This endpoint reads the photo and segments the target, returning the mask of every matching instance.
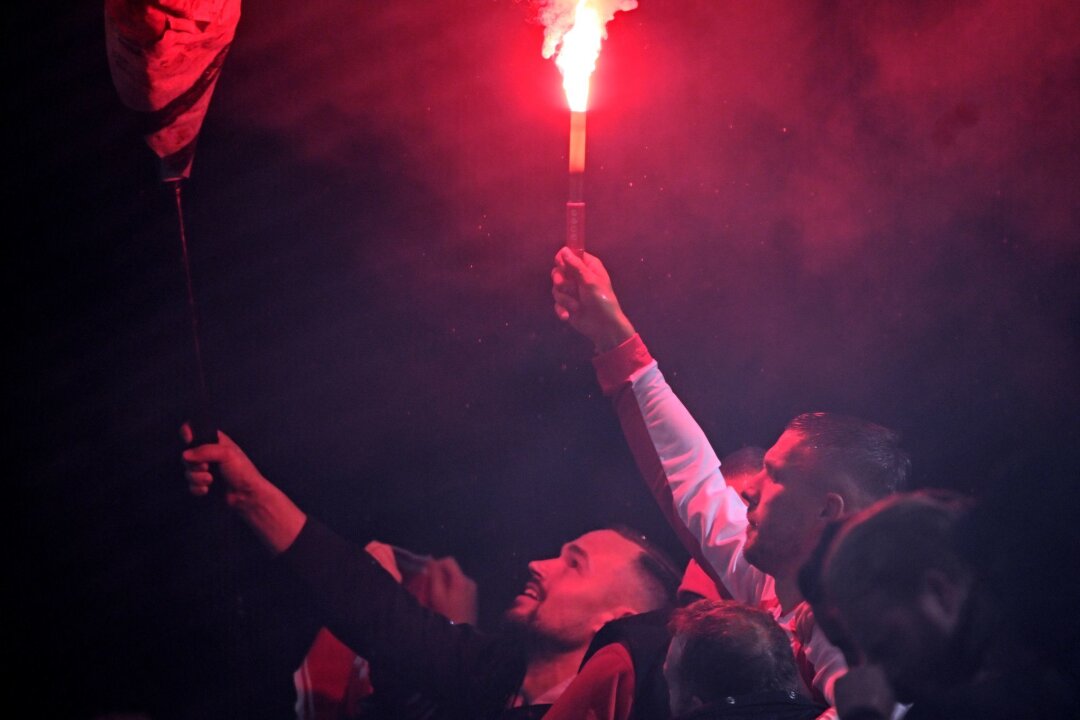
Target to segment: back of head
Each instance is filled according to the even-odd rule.
[[[761,471],[764,463],[765,449],[755,446],[744,446],[724,456],[721,461],[721,468],[725,481],[741,493],[743,487],[749,478]]]
[[[913,597],[926,571],[939,570],[957,578],[966,572],[966,564],[954,549],[953,532],[957,522],[971,507],[970,498],[952,492],[935,490],[920,490],[886,498],[844,521],[824,556],[823,587],[832,603],[856,602],[873,594],[886,595],[898,600]]]
[[[801,414],[791,421],[785,429],[801,433],[805,446],[812,447],[826,472],[830,490],[839,492],[844,496],[848,509],[857,510],[893,493],[904,491],[907,487],[910,470],[910,457],[899,446],[901,436],[895,431],[859,418],[831,413],[816,412]]]
[[[605,528],[634,543],[642,550],[633,566],[635,581],[632,594],[634,603],[641,612],[671,607],[675,601],[676,594],[681,578],[681,573],[668,554],[642,533],[625,525],[613,525]]]
[[[831,522],[824,527],[818,543],[799,571],[797,578],[799,589],[804,599],[813,610],[815,622],[823,631],[830,642],[842,651],[849,666],[860,662],[860,654],[836,616],[835,608],[830,605],[825,591],[823,574],[826,558],[830,551],[837,535],[844,526],[844,520],[838,519]]]
[[[673,612],[670,626],[673,642],[681,642],[682,652],[675,667],[668,667],[669,683],[679,683],[684,695],[697,697],[702,703],[720,702],[725,697],[772,691],[792,692],[798,687],[797,671],[787,636],[770,614],[734,601],[700,600]]]

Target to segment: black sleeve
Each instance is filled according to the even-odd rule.
[[[496,716],[519,687],[526,671],[523,647],[505,637],[484,634],[469,625],[455,625],[442,616],[425,609],[366,552],[309,518],[295,542],[278,558],[305,584],[329,629],[348,646],[381,671],[416,683],[415,690],[430,698],[455,717],[483,718]]]

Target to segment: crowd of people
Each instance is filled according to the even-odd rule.
[[[557,556],[528,563],[529,579],[506,611],[498,631],[480,630],[475,623],[475,589],[457,566],[438,560],[436,590],[412,587],[388,545],[356,546],[308,514],[267,478],[224,431],[215,443],[194,445],[187,425],[183,458],[190,491],[202,496],[221,483],[225,501],[310,597],[324,628],[312,652],[334,650],[346,665],[332,702],[320,706],[309,697],[318,683],[299,683],[298,717],[565,719],[841,718],[845,720],[968,718],[1077,718],[1077,631],[1070,621],[1077,571],[1046,560],[1070,555],[1075,534],[1064,534],[1055,548],[1000,521],[1001,509],[955,493],[911,488],[910,461],[896,432],[868,420],[818,411],[793,417],[768,450],[744,449],[720,459],[621,308],[601,260],[563,248],[555,258],[551,282],[556,315],[593,343],[598,383],[611,402],[642,477],[692,560],[678,569],[658,547],[630,527],[601,527],[565,542]],[[362,700],[342,688],[363,671]]]

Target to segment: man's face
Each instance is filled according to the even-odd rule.
[[[745,554],[748,561],[766,573],[780,577],[793,576],[808,557],[816,543],[827,518],[822,516],[824,497],[815,479],[820,470],[813,449],[806,444],[802,433],[787,429],[766,453],[763,470],[748,482],[743,494],[748,504],[748,524]]]
[[[625,605],[626,598],[635,596],[634,587],[639,581],[636,563],[642,551],[639,546],[611,530],[600,530],[587,533],[563,546],[557,557],[529,563],[530,579],[505,614],[507,620],[528,630],[535,636],[568,649],[587,644],[603,624],[632,610]]]
[[[880,665],[899,702],[909,703],[931,698],[950,683],[951,671],[950,639],[948,629],[930,619],[921,609],[918,599],[898,599],[882,593],[874,593],[868,597],[864,596],[842,608],[843,621],[850,636],[869,662]]]
[[[676,717],[687,713],[701,703],[686,688],[681,678],[680,666],[684,652],[686,640],[685,635],[677,634],[670,641],[663,667],[663,673],[668,690],[669,698],[669,705],[672,716]]]

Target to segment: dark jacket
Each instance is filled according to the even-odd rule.
[[[727,698],[723,701],[704,706],[678,717],[677,720],[813,720],[828,708],[793,692],[773,692]]]
[[[469,625],[458,625],[423,607],[372,558],[310,517],[294,543],[278,559],[304,583],[329,630],[384,675],[398,678],[435,704],[433,718],[471,720],[500,717],[521,685],[526,671],[525,645],[516,638],[483,633]],[[538,708],[507,713],[506,717],[535,717]]]

